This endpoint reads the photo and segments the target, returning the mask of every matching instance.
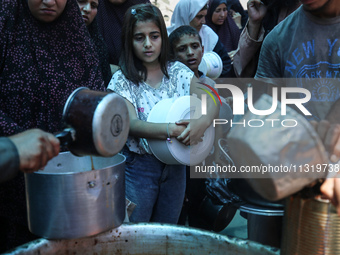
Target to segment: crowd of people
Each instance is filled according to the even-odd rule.
[[[128,108],[130,121],[129,137],[122,152],[126,157],[126,197],[137,205],[130,217],[131,222],[147,222],[178,223],[186,192],[186,166],[165,164],[152,154],[147,139],[157,139],[169,141],[176,139],[188,147],[202,140],[205,131],[219,114],[219,105],[207,96],[207,114],[193,120],[180,120],[174,123],[153,123],[146,121],[153,106],[163,99],[194,94],[199,97],[203,94],[202,83],[214,86],[215,82],[198,68],[205,52],[213,51],[219,55],[223,65],[221,78],[240,77],[251,77],[274,86],[303,87],[311,91],[312,98],[306,107],[312,114],[312,123],[324,143],[332,162],[338,162],[340,157],[340,132],[339,124],[324,120],[332,106],[339,98],[339,52],[340,0],[286,0],[249,0],[245,12],[238,1],[220,0],[179,0],[172,15],[170,27],[166,27],[161,11],[147,0],[0,0],[0,220],[0,253],[39,237],[30,233],[27,226],[24,173],[31,173],[42,168],[63,149],[53,134],[63,129],[62,114],[68,96],[78,87],[87,87],[93,90],[114,92],[123,97]],[[321,190],[340,211],[340,181],[336,178],[326,180]],[[332,78],[332,84],[312,84],[313,78]],[[279,83],[277,78],[289,78],[287,84]],[[308,78],[308,82],[296,82],[301,78]],[[327,93],[321,89],[322,85],[328,89]]]

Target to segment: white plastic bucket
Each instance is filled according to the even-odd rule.
[[[202,141],[196,145],[186,146],[173,137],[171,143],[166,140],[152,139],[147,139],[150,148],[153,154],[162,162],[168,164],[196,165],[202,162],[209,154],[212,148],[215,136],[215,131],[212,125],[205,131]],[[201,100],[193,96],[182,96],[182,97],[166,99],[159,102],[154,106],[149,114],[147,121],[157,123],[174,123],[179,120],[184,119],[198,119],[201,115]]]
[[[208,77],[212,79],[216,79],[221,75],[223,68],[223,64],[221,59],[219,55],[216,53],[212,51],[211,52],[207,52],[203,54],[202,60],[198,68],[198,69]]]

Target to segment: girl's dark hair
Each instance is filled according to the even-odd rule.
[[[167,32],[165,23],[161,12],[156,6],[149,4],[139,4],[131,7],[126,11],[124,18],[122,30],[122,48],[119,63],[122,72],[126,78],[136,84],[140,82],[145,81],[147,77],[147,71],[141,60],[136,57],[133,50],[133,40],[134,36],[133,33],[135,26],[137,22],[141,22],[152,21],[159,27],[161,35],[162,42],[160,55],[159,60],[162,72],[169,78],[167,68],[168,57],[169,51],[169,45]]]

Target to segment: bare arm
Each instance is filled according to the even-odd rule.
[[[233,63],[234,70],[237,77],[254,77],[256,72],[257,64],[258,59],[256,57],[261,47],[263,41],[264,35],[264,29],[262,25],[262,21],[267,11],[267,7],[262,4],[259,0],[250,0],[248,3],[248,13],[249,17],[248,22],[242,32],[239,41],[238,48],[234,56]]]
[[[247,4],[249,20],[248,25],[248,32],[250,36],[253,40],[258,40],[260,31],[262,26],[262,21],[267,12],[267,6],[266,6],[259,0],[249,0]]]
[[[146,138],[159,139],[166,140],[167,136],[167,127],[168,123],[153,123],[145,121],[138,119],[134,106],[127,100],[125,99],[129,113],[130,123],[130,127],[129,134],[132,136],[142,138]],[[169,126],[169,135],[172,137],[176,137],[180,135],[183,131],[185,129],[183,126],[179,126],[174,123],[170,123]]]
[[[190,145],[192,143],[196,143],[200,141],[205,131],[210,125],[215,117],[218,113],[219,109],[219,105],[215,106],[213,100],[209,97],[207,97],[207,115],[202,115],[199,119],[195,120],[185,120],[179,121],[175,123],[170,123],[168,129],[170,137],[176,137],[178,140],[186,145]],[[145,138],[160,139],[164,140],[168,137],[167,130],[168,123],[153,123],[145,121],[139,120],[134,107],[129,101],[125,99],[129,113],[130,123],[130,127],[129,134],[134,137]],[[191,83],[191,94],[196,94],[199,99],[204,92],[200,88],[205,87],[198,83],[198,79],[194,76]]]
[[[200,117],[201,118],[190,120],[182,120],[175,123],[182,125],[186,125],[187,127],[181,135],[177,139],[188,146],[191,142],[196,143],[201,140],[203,136],[205,131],[212,123],[214,119],[218,116],[219,108],[219,104],[216,105],[210,96],[207,96],[207,114]],[[200,88],[206,88],[204,85],[200,84],[197,78],[194,76],[191,82],[190,89],[191,94],[195,94],[200,100],[202,95],[206,93]]]
[[[326,117],[326,119],[319,122],[311,121],[311,125],[312,124],[322,140],[329,155],[330,161],[334,163],[338,162],[340,158],[340,127],[339,120],[340,104],[340,100],[337,100],[333,105],[331,109]],[[338,174],[333,178],[329,178],[325,180],[320,189],[322,194],[331,201],[334,206],[336,207],[338,215],[340,215],[340,175]]]

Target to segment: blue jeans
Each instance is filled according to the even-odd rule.
[[[147,154],[141,155],[131,152],[125,147],[122,152],[126,157],[126,169],[125,173],[126,185],[126,197],[131,201],[137,205],[131,215],[129,219],[132,222],[157,222],[177,224],[180,214],[184,199],[185,192],[186,178],[185,166],[181,165],[167,165],[158,160],[154,155]]]

